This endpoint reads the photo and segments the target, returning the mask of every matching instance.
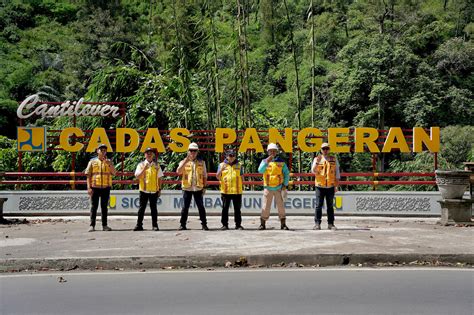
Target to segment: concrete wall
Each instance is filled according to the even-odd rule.
[[[437,200],[441,199],[439,192],[372,192],[338,192],[335,198],[335,210],[337,215],[373,215],[396,216],[439,216],[442,211]],[[4,207],[4,215],[67,215],[88,214],[90,205],[89,199],[86,191],[0,191],[0,197],[9,198]],[[136,214],[139,204],[138,191],[126,190],[115,190],[110,193],[109,214]],[[304,192],[290,191],[286,203],[287,215],[314,215],[315,199],[314,191]],[[182,204],[182,198],[181,191],[175,190],[168,190],[163,192],[158,202],[158,210],[160,214],[173,215],[179,215]],[[262,191],[245,191],[243,195],[243,204],[242,211],[244,215],[257,215],[261,212],[262,198]],[[204,198],[207,213],[211,215],[219,215],[221,211],[220,193],[216,191],[208,191]],[[196,207],[192,203],[191,214],[197,213]],[[276,209],[271,211],[276,214]]]

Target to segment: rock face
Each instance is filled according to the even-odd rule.
[[[435,170],[436,178],[436,183],[443,199],[462,199],[463,195],[467,188],[469,184],[470,174],[473,172],[460,170],[451,171],[447,171]]]

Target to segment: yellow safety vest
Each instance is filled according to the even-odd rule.
[[[139,179],[139,190],[145,192],[158,192],[160,189],[160,180],[158,176],[160,168],[159,164],[153,162]],[[142,167],[145,167],[144,162],[142,162]]]
[[[264,186],[271,187],[276,187],[282,184],[284,179],[283,172],[283,167],[285,163],[283,162],[270,162],[267,167],[263,175],[264,181]]]
[[[338,185],[338,181],[336,177],[336,171],[337,167],[336,156],[328,156],[326,160],[323,156],[319,164],[318,162],[315,180],[315,185],[319,187],[333,187]]]
[[[222,163],[221,166],[220,189],[221,193],[226,194],[242,194],[242,185],[241,170],[241,166],[239,162],[233,165],[230,165],[226,163]]]
[[[97,158],[90,161],[90,166],[86,169],[88,170],[87,175],[91,176],[91,183],[92,187],[97,188],[104,188],[112,186],[112,177],[111,170],[109,166],[105,161],[106,160],[102,161]]]
[[[196,187],[201,189],[204,188],[204,161],[200,160],[194,161],[188,161],[184,167],[182,175],[182,189],[188,189],[192,187],[193,180],[195,181]],[[193,169],[195,166],[195,176]],[[193,177],[196,176],[196,178]]]

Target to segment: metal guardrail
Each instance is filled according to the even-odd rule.
[[[20,185],[24,184],[41,185],[71,185],[73,188],[76,185],[86,185],[86,179],[76,179],[77,177],[82,178],[86,176],[84,172],[4,172],[0,174],[0,185]],[[434,173],[401,172],[395,173],[348,172],[349,173],[341,173],[341,177],[349,178],[350,177],[370,177],[375,180],[347,180],[339,181],[339,185],[371,185],[375,187],[381,185],[436,185],[435,180],[378,180],[379,178],[396,177],[435,177]],[[312,173],[290,173],[290,177],[295,179],[290,181],[290,185],[314,185],[314,180],[304,180],[304,178],[312,178],[316,175]],[[248,173],[243,175],[244,180],[243,185],[263,185],[263,180],[252,180],[252,178],[261,178],[263,174],[255,173]],[[164,172],[164,176],[169,178],[162,180],[163,184],[179,184],[182,182],[178,179],[172,179],[180,176],[175,172]],[[116,179],[113,183],[127,185],[134,184],[138,184],[138,179]],[[134,172],[117,172],[116,177],[134,177]],[[29,179],[35,177],[68,177],[71,179]],[[218,180],[210,180],[207,185],[214,186],[220,185]],[[216,173],[208,173],[208,177],[215,178]],[[19,179],[17,178],[29,177],[28,179]],[[4,179],[6,178],[15,178],[17,179]]]

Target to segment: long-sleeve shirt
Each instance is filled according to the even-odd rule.
[[[273,190],[278,190],[282,189],[282,185],[284,186],[288,186],[290,172],[286,164],[284,163],[283,165],[282,172],[284,177],[283,182],[284,183],[275,187],[264,186],[264,189]],[[268,166],[266,159],[263,159],[260,164],[258,169],[259,173],[264,174]],[[277,158],[272,161],[273,162],[285,162],[281,159],[277,157]]]
[[[189,188],[184,189],[182,190],[189,191],[199,191],[203,189],[198,187],[197,186],[197,182],[196,163],[197,159],[193,161],[189,161],[193,163],[192,168],[193,174],[192,178],[193,178],[191,187]],[[206,165],[207,164],[203,163],[203,175],[204,179],[207,179],[207,170]],[[178,170],[185,162],[185,160],[183,160],[179,163]]]
[[[340,174],[340,165],[338,160],[337,157],[335,157],[336,161],[336,179],[339,181],[341,177]],[[317,164],[317,158],[314,158],[311,167],[311,171],[312,173]],[[323,155],[322,157],[321,155],[322,160],[326,160]]]

